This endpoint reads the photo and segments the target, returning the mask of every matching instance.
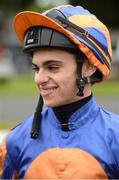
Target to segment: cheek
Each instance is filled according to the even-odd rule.
[[[71,75],[63,78],[62,82],[62,86],[64,90],[65,88],[65,92],[68,93],[76,90],[77,86],[76,85],[76,75],[74,74]]]

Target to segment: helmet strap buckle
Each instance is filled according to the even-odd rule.
[[[78,77],[76,81],[78,90],[77,95],[78,96],[84,96],[84,92],[82,91],[84,91],[84,87],[85,83],[83,78],[81,76],[79,79]]]

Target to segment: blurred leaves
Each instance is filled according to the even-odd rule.
[[[102,0],[104,1],[98,0],[69,0],[69,4],[76,5],[80,5],[87,9],[94,14],[105,24],[109,26],[115,27],[119,27],[119,15],[118,11],[119,7],[119,1],[109,0]],[[36,1],[34,0],[0,0],[0,11],[4,13],[4,16],[7,16],[15,13],[18,11],[30,9],[28,10],[33,10],[40,11],[40,13],[43,9],[43,7],[39,6],[36,5]]]
[[[118,14],[119,7],[119,1],[110,0],[106,0],[100,1],[102,0],[75,0],[75,1],[73,0],[69,0],[69,3],[73,5],[80,5],[87,9],[94,14],[103,22],[105,22],[103,23],[109,26],[118,27],[119,27],[119,12]]]
[[[28,6],[29,6],[34,3],[35,0],[7,0],[7,3],[6,0],[0,0],[0,9],[3,13],[4,11],[4,15],[13,14],[13,13],[22,9],[23,10]]]

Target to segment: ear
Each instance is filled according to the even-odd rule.
[[[89,77],[94,74],[97,68],[93,65],[92,65],[88,60],[84,62],[82,69],[82,76],[85,77]]]

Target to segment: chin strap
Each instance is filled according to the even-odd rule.
[[[86,83],[87,84],[91,83],[91,81],[90,77],[85,78],[79,77],[81,78],[77,78],[76,81],[78,90],[77,95],[78,96],[84,96],[84,92],[82,91],[84,91],[84,87]]]
[[[79,77],[79,79],[78,77],[76,81],[78,89],[77,96],[84,96],[84,91],[83,93],[84,89],[84,84],[85,86],[84,79],[81,77]]]
[[[43,105],[43,99],[41,95],[40,96],[37,107],[36,106],[36,111],[35,111],[32,125],[31,133],[29,134],[31,134],[31,138],[36,139],[38,138],[39,134],[40,127],[42,116],[41,114]]]
[[[77,61],[76,59],[77,67],[77,76],[78,76],[76,80],[77,87],[78,89],[77,96],[84,96],[84,88],[85,84],[90,83],[90,78],[83,78],[82,75],[82,68],[84,61],[79,59],[81,58],[77,56]]]

